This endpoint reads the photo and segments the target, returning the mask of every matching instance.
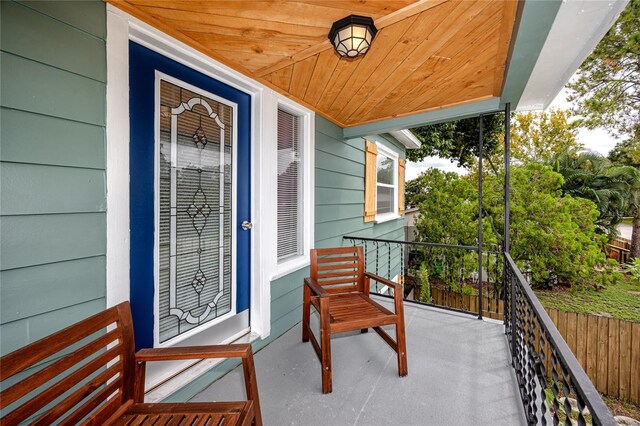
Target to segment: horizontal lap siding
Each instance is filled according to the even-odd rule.
[[[2,1],[1,6],[1,71],[0,136],[2,143],[0,154],[0,315],[1,354],[6,354],[105,308],[106,200],[105,166],[106,10],[102,1],[73,2],[69,1]]]
[[[315,156],[315,248],[342,246],[346,244],[342,237],[346,235],[397,240],[404,240],[403,219],[395,220],[379,224],[364,222],[364,165],[365,159],[364,146],[365,140],[361,138],[348,140],[342,139],[342,129],[320,117],[316,117]],[[310,275],[307,267],[271,282],[272,300],[271,304],[272,326],[270,338],[260,343],[261,347],[279,336],[301,321],[302,313],[302,285],[304,277]],[[391,265],[392,277],[396,275],[400,269],[400,251],[392,248],[391,255]],[[389,261],[388,252],[381,247],[379,267],[381,275],[387,276]],[[404,158],[404,148],[380,136],[376,136],[371,139],[378,141],[399,152]],[[368,261],[367,269],[375,272],[375,262]]]

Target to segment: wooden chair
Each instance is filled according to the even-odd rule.
[[[146,349],[134,353],[133,329],[129,303],[125,302],[93,316],[0,358],[0,380],[3,386],[0,393],[1,425],[33,424],[46,425],[56,423],[64,425],[86,424],[99,425],[133,425],[158,424],[203,425],[262,425],[261,414],[251,346],[247,344]],[[145,366],[146,362],[229,357],[242,358],[247,401],[194,403],[144,403]]]
[[[408,374],[403,302],[403,291],[401,285],[365,271],[363,249],[359,247],[349,247],[311,250],[311,277],[304,279],[302,339],[305,343],[310,340],[322,366],[322,393],[331,393],[332,387],[331,334],[361,329],[364,334],[372,327],[392,349],[397,352],[398,370],[400,377]],[[372,279],[394,289],[395,314],[370,298],[370,283]],[[310,319],[311,305],[320,315],[320,344],[310,328]],[[380,327],[386,325],[396,325],[396,337],[395,341]]]

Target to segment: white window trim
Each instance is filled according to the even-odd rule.
[[[398,211],[398,191],[399,187],[398,182],[398,177],[399,153],[398,153],[379,142],[376,142],[378,153],[377,155],[382,155],[392,159],[394,163],[393,179],[394,183],[393,185],[386,184],[377,182],[377,166],[376,169],[376,212],[377,210],[377,189],[378,185],[388,187],[394,188],[393,204],[394,203],[393,211],[388,213],[376,214],[375,221],[377,223],[382,223],[401,218]]]
[[[302,220],[301,227],[302,245],[301,250],[302,254],[289,257],[280,262],[277,257],[277,250],[273,250],[273,258],[271,262],[273,266],[272,273],[270,277],[272,281],[310,265],[310,251],[313,247],[314,241],[314,172],[315,130],[315,116],[314,112],[299,105],[285,97],[273,92],[275,101],[272,138],[266,138],[273,141],[273,146],[269,147],[269,151],[274,155],[272,161],[266,158],[266,162],[273,166],[272,191],[273,211],[276,212],[273,216],[273,223],[271,228],[274,232],[272,241],[277,241],[277,169],[278,158],[277,154],[277,110],[281,109],[296,116],[300,117],[302,130],[301,134],[302,138],[301,144],[302,158]]]

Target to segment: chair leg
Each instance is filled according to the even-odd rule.
[[[302,342],[309,342],[309,330],[308,332],[310,321],[310,290],[307,286],[303,284],[303,309],[302,332]]]
[[[396,324],[396,337],[397,347],[398,369],[399,376],[405,376],[408,374],[408,370],[406,348],[406,339],[404,325],[404,320],[402,317],[401,321]]]
[[[322,390],[324,394],[331,393],[332,391],[332,377],[331,354],[331,341],[330,328],[329,305],[329,301],[325,299],[320,301],[320,306],[321,310],[320,315],[321,350],[322,382]]]

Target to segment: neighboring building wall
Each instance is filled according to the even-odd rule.
[[[106,24],[105,5],[102,1],[78,2],[1,1],[1,55],[0,242],[0,353],[5,354],[105,308],[105,253],[106,239],[105,140]]]

